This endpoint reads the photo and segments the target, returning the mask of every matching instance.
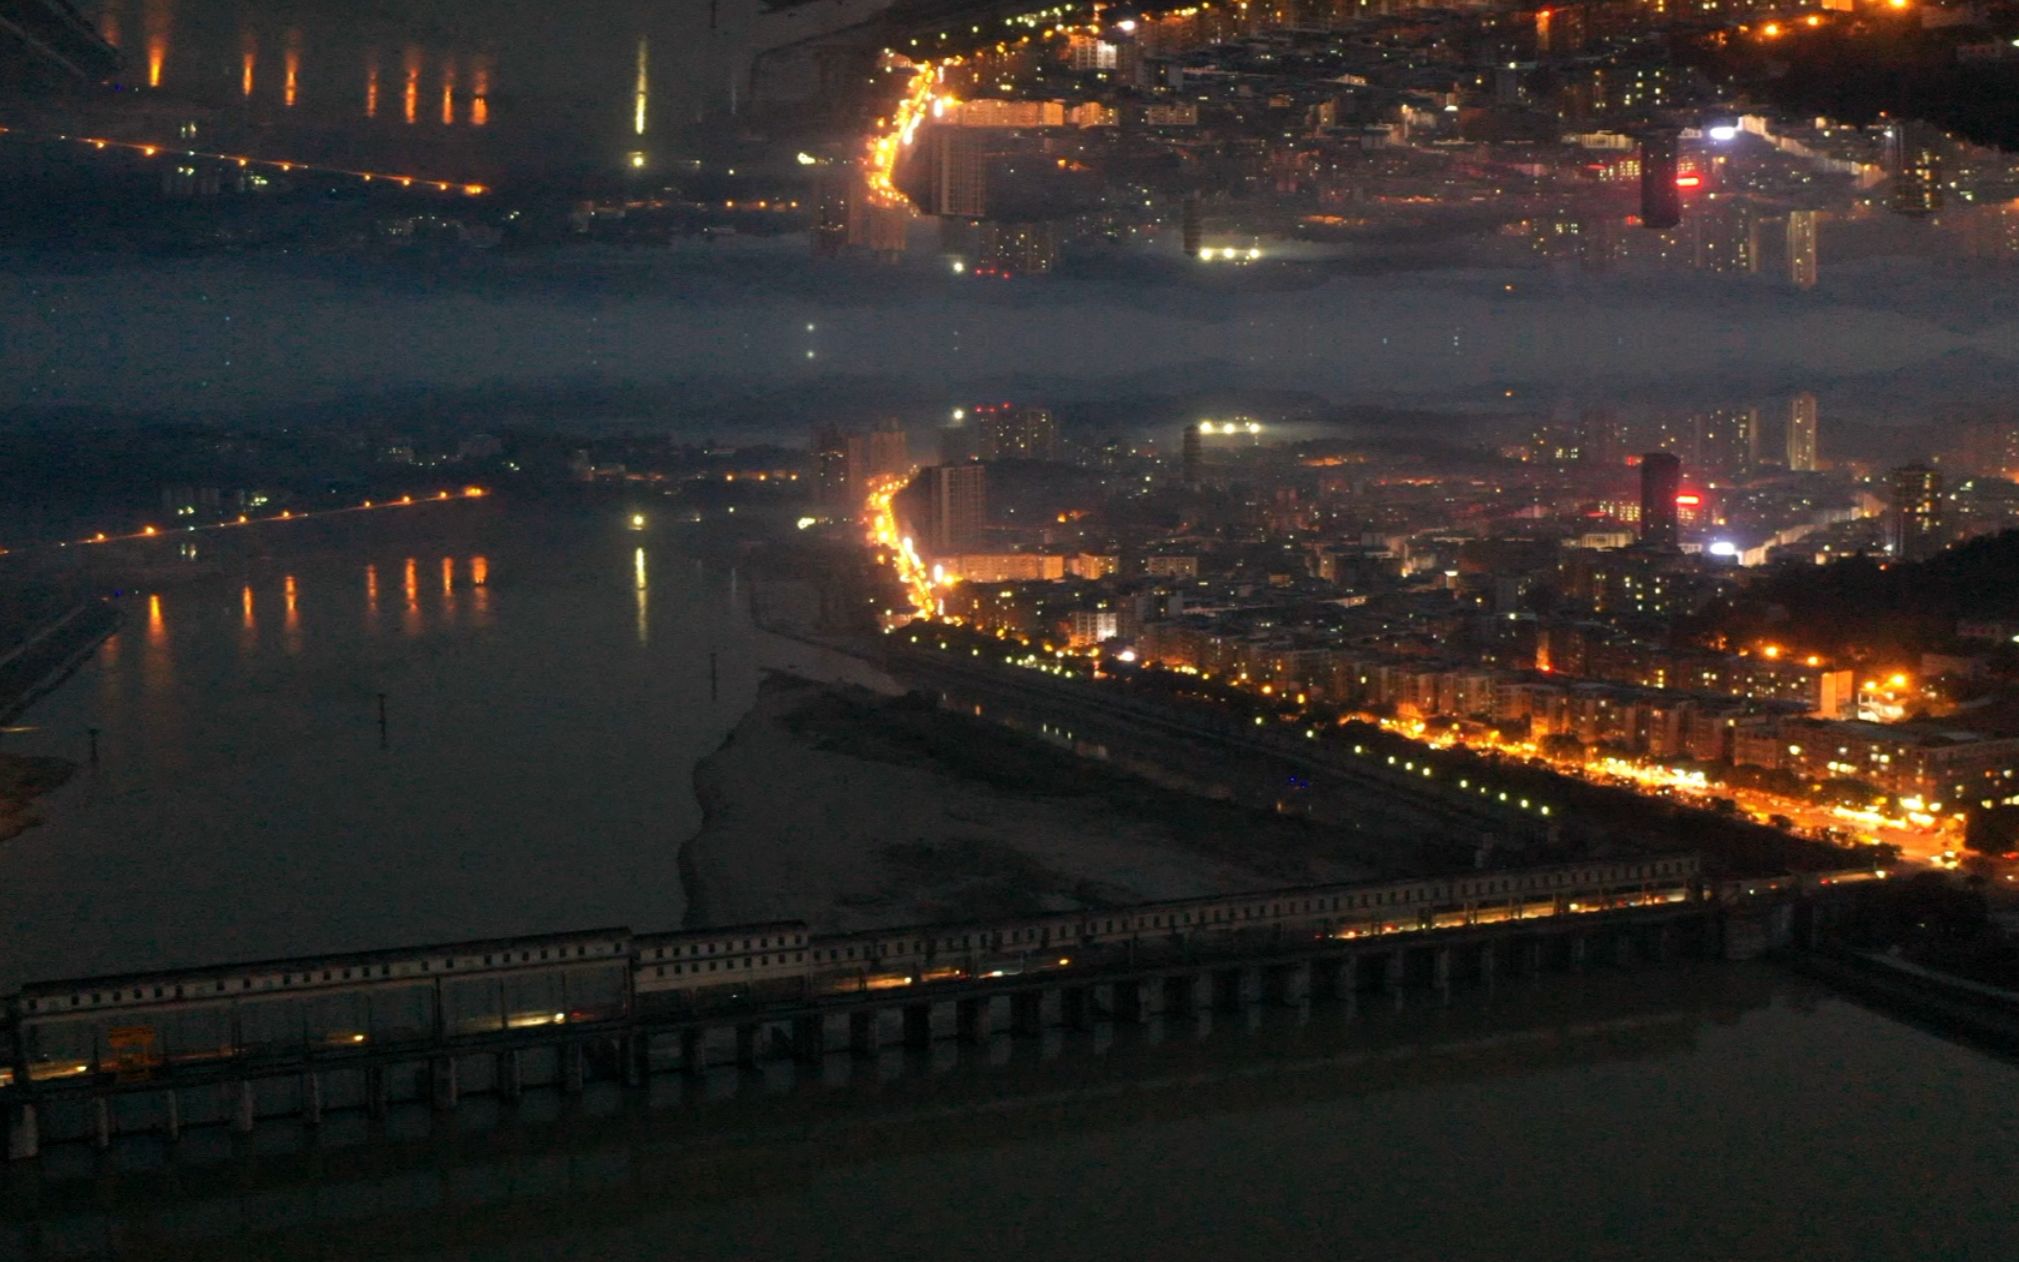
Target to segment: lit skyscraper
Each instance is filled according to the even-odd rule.
[[[1918,217],[1941,210],[1943,206],[1941,134],[1924,124],[1902,121],[1891,127],[1888,156],[1892,179],[1890,206],[1897,213]]]
[[[1817,212],[1813,210],[1796,210],[1789,213],[1786,228],[1786,252],[1789,282],[1796,288],[1806,290],[1816,287],[1819,274]]]
[[[1203,441],[1199,425],[1194,423],[1185,427],[1182,443],[1182,475],[1184,483],[1191,487],[1198,487],[1202,481]]]
[[[1673,455],[1663,452],[1652,452],[1642,456],[1639,530],[1641,543],[1646,546],[1660,548],[1676,548],[1680,536],[1677,498],[1681,488],[1681,462]]]
[[[1786,434],[1786,461],[1788,469],[1795,472],[1813,472],[1819,468],[1819,415],[1817,398],[1811,393],[1803,392],[1794,396],[1790,403]]]
[[[1906,561],[1922,560],[1941,550],[1944,543],[1942,504],[1943,481],[1940,471],[1916,462],[1890,472],[1891,513],[1888,525],[1889,543],[1895,556]]]

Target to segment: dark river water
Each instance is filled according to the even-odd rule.
[[[674,928],[684,915],[676,852],[699,823],[691,770],[748,708],[762,666],[847,672],[848,662],[751,630],[738,574],[693,555],[694,527],[670,524],[633,533],[623,513],[580,514],[458,502],[409,510],[411,520],[269,526],[258,549],[223,558],[198,545],[208,576],[177,582],[169,543],[162,582],[125,595],[125,626],[59,690],[28,711],[5,747],[85,760],[89,728],[98,728],[101,762],[40,803],[46,822],[0,847],[0,991],[28,980],[607,925]],[[376,718],[382,693],[389,720],[383,749]]]
[[[1190,1025],[992,1044],[964,1061],[944,1046],[929,1059],[827,1057],[824,1085],[794,1082],[789,1069],[654,1080],[646,1092],[594,1088],[578,1101],[535,1092],[510,1109],[472,1098],[446,1119],[398,1109],[380,1126],[333,1115],[316,1135],[276,1122],[237,1142],[221,1128],[187,1133],[171,1159],[160,1140],[121,1140],[103,1157],[83,1144],[57,1148],[0,1183],[0,1253],[13,1257],[549,1259],[1335,1258],[1446,1259],[2004,1259],[2019,1255],[2009,1191],[2019,1177],[2019,1068],[1940,1041],[1757,964],[1557,976],[1458,995],[1450,1007],[1276,1010],[1205,1033]]]

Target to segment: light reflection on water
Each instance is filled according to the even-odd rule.
[[[690,780],[692,762],[714,747],[754,694],[757,649],[718,572],[675,565],[658,578],[670,615],[643,637],[634,536],[599,521],[518,521],[501,513],[466,529],[437,522],[331,531],[344,541],[238,563],[210,558],[220,573],[128,598],[126,624],[70,682],[32,709],[37,732],[8,740],[10,749],[83,759],[86,728],[99,728],[102,762],[41,804],[46,821],[0,849],[0,991],[27,979],[625,923],[646,929],[677,926],[683,911],[676,847],[699,823]],[[404,589],[397,619],[379,615],[379,574],[396,565]],[[388,694],[390,750],[378,750],[375,697]],[[710,702],[707,658],[721,655],[721,700]],[[420,582],[424,563],[441,575],[439,585]]]
[[[56,1149],[0,1194],[1,1221],[18,1223],[23,1258],[87,1255],[113,1241],[156,1257],[250,1258],[311,1254],[340,1238],[349,1256],[681,1258],[1479,1258],[1874,1259],[2019,1256],[2019,1230],[2004,1193],[2019,1172],[2019,1136],[2009,1107],[2019,1070],[1875,1015],[1764,966],[1706,965],[1543,978],[1460,994],[1451,1007],[1264,1009],[1205,1030],[1178,1021],[861,1060],[832,1055],[815,1071],[826,1085],[795,1081],[790,1067],[654,1079],[644,1093],[597,1087],[579,1101],[534,1091],[513,1107],[471,1096],[450,1116],[400,1109],[376,1130],[356,1114],[330,1114],[316,1134],[276,1121],[238,1142],[222,1126],[189,1131],[172,1154],[156,1139],[123,1140],[103,1159],[83,1144]]]

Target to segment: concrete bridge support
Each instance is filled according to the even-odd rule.
[[[580,1094],[584,1088],[585,1070],[584,1046],[578,1042],[568,1042],[561,1046],[561,1087],[565,1094]]]
[[[1583,933],[1572,933],[1569,938],[1567,946],[1569,968],[1574,972],[1581,972],[1585,968],[1588,952],[1588,941]]]
[[[1451,998],[1453,966],[1452,949],[1447,946],[1440,946],[1432,952],[1432,982],[1442,1002],[1448,1004]]]
[[[458,1067],[454,1057],[435,1057],[430,1062],[431,1087],[430,1096],[432,1107],[437,1111],[449,1111],[456,1107],[459,1097]]]
[[[1212,976],[1213,1005],[1221,1011],[1241,1011],[1253,1004],[1260,987],[1256,969],[1242,967],[1217,970]]]
[[[1114,983],[1112,990],[1112,1011],[1114,1020],[1120,1023],[1136,1024],[1144,1021],[1150,1013],[1146,993],[1149,984],[1141,980],[1126,980]]]
[[[255,1114],[253,1084],[248,1080],[239,1080],[228,1087],[231,1094],[231,1129],[241,1134],[250,1133],[254,1126]]]
[[[101,1150],[109,1148],[112,1134],[111,1118],[109,1100],[103,1096],[93,1101],[93,1141],[95,1146]]]
[[[820,1015],[796,1017],[793,1022],[792,1048],[794,1061],[804,1064],[817,1063],[824,1057],[826,1050],[826,1023]]]
[[[875,1057],[878,1049],[878,1013],[874,1010],[851,1012],[849,1016],[849,1051],[855,1056],[862,1058]]]
[[[304,1123],[311,1127],[319,1126],[322,1120],[323,1098],[322,1082],[319,1073],[310,1072],[302,1075],[301,1086],[302,1114]]]
[[[1030,1037],[1041,1034],[1044,1026],[1044,994],[1038,991],[1018,991],[1011,994],[1011,1030],[1014,1035]]]
[[[739,1066],[751,1066],[757,1063],[761,1029],[756,1023],[739,1023],[734,1030],[734,1063]],[[581,1090],[578,1083],[573,1089]]]
[[[1500,952],[1495,943],[1489,940],[1479,945],[1479,965],[1481,981],[1488,991],[1492,990],[1495,984],[1500,965]]]
[[[26,1160],[38,1157],[40,1149],[39,1121],[35,1105],[28,1103],[7,1106],[6,1124],[8,1161]]]
[[[178,1093],[173,1089],[163,1092],[163,1131],[166,1138],[172,1142],[179,1140],[181,1132],[181,1123]]]
[[[1309,1001],[1312,987],[1312,968],[1307,962],[1269,967],[1263,978],[1264,995],[1271,1003],[1293,1007],[1301,1006]]]
[[[368,1116],[374,1119],[382,1119],[386,1116],[389,1100],[389,1084],[384,1066],[368,1066],[365,1071],[365,1101]]]
[[[1093,987],[1071,986],[1061,989],[1060,1001],[1063,1024],[1076,1031],[1090,1030],[1094,1026],[1097,1015],[1097,1008]]]
[[[955,1009],[956,1036],[959,1042],[966,1045],[975,1046],[986,1044],[991,1039],[991,1001],[986,998],[968,998],[957,1001]]]
[[[929,1047],[932,1041],[932,1008],[930,1004],[910,1004],[902,1008],[903,1043],[908,1049],[921,1050]]]

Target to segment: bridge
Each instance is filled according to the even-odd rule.
[[[19,80],[31,83],[49,79],[74,83],[98,83],[117,72],[122,63],[119,55],[66,0],[0,0],[0,84]]]
[[[1750,954],[1788,937],[1794,905],[1830,882],[1870,879],[1869,871],[1708,889],[1694,856],[1668,856],[1404,881],[1304,888],[977,924],[917,926],[822,936],[795,922],[637,935],[621,928],[28,985],[8,999],[0,1096],[11,1160],[35,1158],[47,1142],[110,1144],[118,1134],[180,1135],[186,1126],[213,1125],[249,1133],[261,1118],[318,1126],[326,1110],[360,1110],[375,1117],[408,1102],[447,1112],[472,1091],[512,1099],[535,1087],[578,1093],[591,1078],[639,1086],[652,1076],[776,1062],[814,1069],[830,1055],[875,1056],[885,1049],[981,1048],[997,1037],[1047,1038],[1116,1023],[1179,1021],[1266,1004],[1401,1002],[1406,993],[1448,999],[1455,984],[1486,985],[1546,968]]]

